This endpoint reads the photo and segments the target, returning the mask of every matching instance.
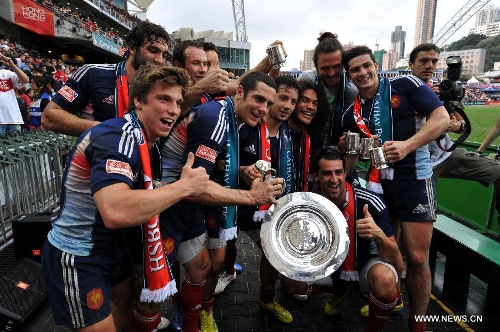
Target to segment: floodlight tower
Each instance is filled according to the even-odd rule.
[[[244,0],[232,0],[232,4],[234,20],[236,32],[236,40],[238,41],[242,41],[247,42],[246,27],[245,23],[244,6]]]
[[[438,33],[433,36],[431,42],[435,44],[439,47],[443,46],[446,41],[459,29],[473,16],[491,0],[469,0],[462,8],[458,10],[456,14],[452,17]]]

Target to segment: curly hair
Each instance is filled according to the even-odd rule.
[[[124,40],[124,46],[126,50],[123,56],[125,59],[129,57],[131,49],[137,50],[141,47],[147,44],[152,44],[156,42],[159,42],[163,44],[166,44],[169,49],[173,47],[173,40],[165,29],[160,25],[149,22],[141,22],[133,28]]]
[[[322,142],[324,133],[323,133],[325,125],[327,122],[330,115],[330,106],[324,90],[321,86],[316,84],[310,80],[300,80],[299,83],[301,94],[306,90],[311,90],[315,91],[318,99],[318,103],[316,115],[312,119],[310,124],[305,127],[310,136],[312,141],[317,142]]]

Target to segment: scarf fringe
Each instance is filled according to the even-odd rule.
[[[256,222],[262,222],[264,218],[267,211],[268,210],[261,210],[259,211],[255,211],[253,217],[253,221]]]
[[[340,279],[347,281],[359,281],[359,276],[358,271],[350,271],[342,270],[340,275]]]
[[[151,302],[160,303],[177,293],[176,283],[173,278],[165,287],[158,289],[153,290],[146,288],[142,288],[140,297],[140,301],[148,303]]]
[[[376,193],[378,194],[382,194],[384,193],[383,190],[381,183],[377,182],[368,181],[366,184],[366,189]]]
[[[237,238],[237,227],[230,227],[232,228],[225,229],[221,228],[219,235],[220,240],[224,241],[228,241]]]

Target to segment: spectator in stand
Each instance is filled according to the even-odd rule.
[[[48,84],[53,84],[54,80],[52,77],[48,76],[41,77],[33,76],[30,81],[30,84],[34,93],[30,106],[29,111],[29,115],[28,126],[30,130],[34,130],[43,129],[41,122],[41,117],[42,113],[50,101],[51,99],[51,94],[47,87]]]
[[[20,88],[18,87],[14,87],[14,90],[18,105],[24,122],[21,126],[21,131],[25,130],[28,128],[27,123],[28,125],[28,119],[29,115],[28,111],[29,101],[30,99],[24,93],[24,86]],[[26,96],[28,101],[26,101],[26,99],[22,96]]]
[[[28,83],[29,79],[25,72],[15,65],[14,57],[10,57],[0,54],[0,63],[8,69],[0,69],[0,135],[4,135],[7,133],[13,133],[16,131],[21,131],[21,126],[24,122],[17,102],[15,93],[13,89],[15,87],[21,88],[24,84]]]
[[[21,70],[26,71],[26,70],[30,72],[32,72],[31,71],[26,61],[28,54],[27,53],[23,53],[18,56],[20,57],[16,59],[17,61],[17,65]]]
[[[54,74],[54,78],[62,84],[66,83],[66,82],[68,78],[66,74],[64,72],[61,64],[57,64],[55,67],[56,71]]]
[[[54,80],[54,82],[53,87],[56,92],[62,87],[62,83],[58,80],[55,77],[56,71],[55,67],[51,66],[46,66],[46,70],[44,75],[42,76],[48,76],[53,78]]]

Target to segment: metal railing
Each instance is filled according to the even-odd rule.
[[[32,131],[20,133],[12,136],[0,136],[0,251],[12,242],[12,222],[17,216],[34,212],[51,211],[57,208],[59,204],[59,197],[62,179],[63,167],[63,159],[71,144],[72,138],[67,136],[48,131]]]

